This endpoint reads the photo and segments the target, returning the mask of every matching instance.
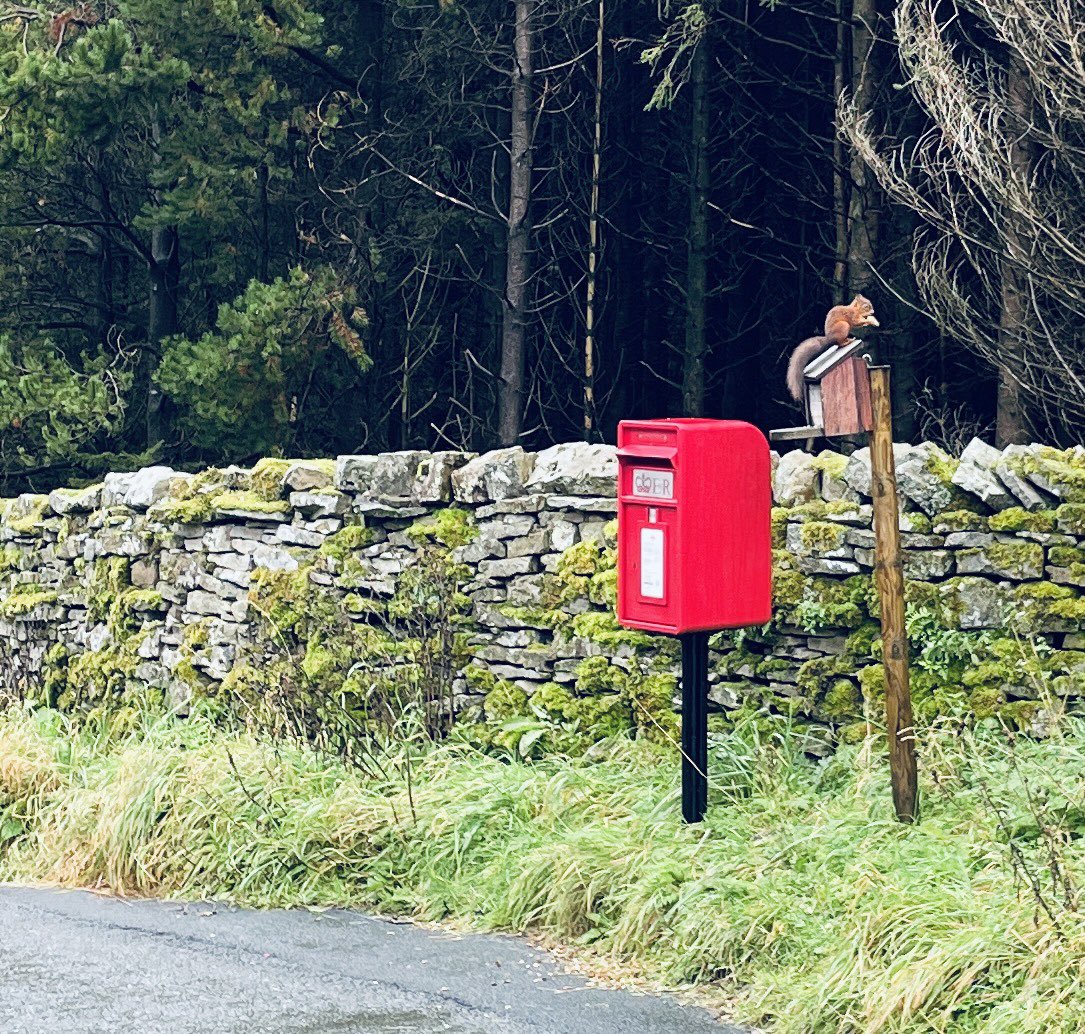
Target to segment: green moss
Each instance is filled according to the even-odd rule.
[[[66,688],[67,684],[67,672],[68,660],[70,655],[68,650],[62,643],[56,643],[47,651],[43,660],[42,671],[43,705],[50,708],[57,708],[59,698]]]
[[[1062,531],[1077,535],[1085,535],[1085,503],[1074,502],[1061,504],[1055,511],[1057,527]]]
[[[774,605],[778,607],[795,607],[802,599],[806,579],[802,573],[796,570],[773,568],[773,582],[772,586]]]
[[[1028,454],[1013,457],[1008,461],[1011,469],[1020,474],[1037,474],[1058,487],[1060,496],[1072,504],[1085,503],[1085,460],[1073,449],[1062,451],[1048,446],[1031,450]]]
[[[85,598],[89,619],[93,622],[105,621],[117,598],[123,590],[130,586],[130,564],[127,558],[115,556],[97,558],[90,569],[87,581]]]
[[[211,506],[215,512],[235,512],[239,511],[248,513],[274,515],[281,515],[289,512],[290,507],[288,502],[281,500],[267,500],[255,491],[227,491],[211,497]]]
[[[875,622],[866,622],[847,637],[845,645],[845,652],[849,657],[862,659],[873,656],[875,651],[875,643],[880,645],[881,631],[880,625]]]
[[[334,476],[335,460],[298,460],[274,458],[265,458],[258,461],[252,470],[249,478],[251,490],[264,500],[273,501],[283,497],[285,487],[283,483],[286,474],[291,467],[300,464],[320,471],[330,476]]]
[[[0,614],[9,618],[17,618],[25,616],[39,607],[54,603],[59,596],[56,591],[39,588],[36,584],[17,585],[14,590],[0,602]]]
[[[875,711],[883,710],[886,692],[886,679],[884,669],[881,664],[865,666],[859,669],[856,674],[860,685],[863,701]]]
[[[1044,559],[1043,547],[1039,543],[1031,542],[995,542],[981,548],[960,550],[958,554],[959,559],[982,557],[995,572],[1010,578],[1023,579],[1039,577],[1043,573]]]
[[[628,678],[627,672],[613,664],[605,657],[597,656],[587,658],[580,662],[576,670],[576,689],[582,694],[600,695],[608,693],[619,693],[625,690]]]
[[[1056,522],[1056,513],[1052,511],[1040,511],[1030,512],[1021,507],[1012,507],[992,515],[987,522],[991,531],[1002,532],[1026,531],[1037,532],[1050,532],[1055,530]]]
[[[672,744],[679,733],[679,718],[674,709],[674,700],[677,689],[677,679],[671,673],[658,673],[649,675],[635,675],[627,681],[626,696],[630,703],[631,716],[639,735],[651,740]]]
[[[148,512],[148,516],[151,520],[166,524],[200,525],[209,521],[215,511],[210,495],[196,495],[186,499],[164,499],[153,505]]]
[[[374,538],[372,530],[360,525],[350,525],[327,537],[320,547],[319,552],[324,555],[343,561],[356,552],[371,544]]]
[[[10,530],[17,534],[26,536],[40,534],[42,525],[48,505],[48,495],[34,495],[32,496],[22,496],[7,510],[5,522]]]
[[[804,577],[800,599],[793,605],[787,605],[779,595],[775,600],[781,619],[813,632],[828,628],[857,628],[868,616],[872,590],[869,576],[859,575],[842,580],[820,576]],[[785,592],[794,597],[795,587],[788,576],[783,587]]]
[[[129,588],[120,593],[117,597],[111,609],[110,619],[115,622],[125,622],[142,613],[161,611],[166,605],[160,592],[152,589],[136,588]]]
[[[603,532],[603,541],[605,546],[611,549],[615,548],[617,544],[618,530],[618,523],[617,519],[613,519],[604,523]]]
[[[1079,547],[1059,545],[1054,545],[1048,548],[1048,559],[1050,564],[1057,567],[1071,568],[1076,565],[1085,564],[1085,551]]]
[[[618,624],[616,617],[612,611],[590,611],[573,617],[570,624],[572,634],[576,637],[588,640],[613,649],[622,644],[650,649],[657,645],[651,634],[624,628]]]
[[[787,527],[790,511],[784,507],[774,506],[771,510],[770,520],[771,534],[771,544],[774,549],[783,549],[786,544],[786,537]]]
[[[848,457],[830,450],[824,450],[812,460],[811,466],[834,479],[842,479],[849,462]]]
[[[903,527],[910,532],[918,534],[927,534],[931,533],[934,526],[932,519],[925,514],[918,511],[908,511],[903,515]]]
[[[843,500],[828,500],[817,499],[794,507],[789,511],[792,517],[801,520],[818,520],[833,516],[858,515],[859,511],[859,504]]]
[[[505,721],[526,714],[528,703],[527,694],[520,688],[505,680],[497,680],[492,689],[486,694],[483,707],[486,718],[491,721]]]
[[[987,529],[988,522],[987,518],[968,510],[954,510],[940,513],[935,516],[932,521],[932,526],[938,533],[968,531],[983,531]]]
[[[810,521],[802,524],[800,531],[800,541],[806,551],[824,553],[840,548],[844,542],[846,532],[843,526],[829,522],[819,521]]]
[[[839,678],[833,681],[822,697],[817,708],[819,716],[838,723],[861,714],[861,700],[858,688],[851,680]]]
[[[589,577],[595,575],[601,569],[601,565],[605,562],[606,551],[598,544],[590,542],[581,542],[570,547],[563,552],[557,563],[556,572],[559,578]]]
[[[10,543],[5,545],[0,550],[0,571],[15,571],[21,568],[24,555],[24,552],[16,545]]]
[[[435,542],[451,549],[461,547],[477,538],[477,530],[473,516],[469,511],[456,507],[450,507],[438,511],[412,524],[407,530],[406,534],[418,543]]]
[[[952,480],[960,465],[960,460],[950,456],[941,449],[934,448],[929,452],[926,462],[926,469],[933,474],[945,485],[955,489]]]
[[[838,742],[844,745],[854,745],[862,743],[869,737],[879,735],[879,730],[869,723],[861,721],[850,723],[841,727],[838,731],[837,736]]]
[[[267,501],[273,501],[283,498],[283,478],[291,465],[291,461],[278,458],[263,458],[258,461],[252,469],[249,480],[251,491],[261,499]]]
[[[797,676],[797,683],[799,687],[815,697],[827,693],[835,685],[838,678],[853,671],[855,665],[850,657],[842,655],[813,658],[804,662],[800,667]],[[782,658],[776,658],[790,668],[792,662]]]

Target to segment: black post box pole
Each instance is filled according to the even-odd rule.
[[[708,650],[709,632],[698,631],[681,635],[682,655],[682,817],[688,823],[701,822],[707,807],[707,769],[708,765],[707,738]]]

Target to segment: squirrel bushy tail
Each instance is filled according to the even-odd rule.
[[[835,344],[835,338],[831,336],[816,336],[807,339],[799,344],[795,349],[789,361],[786,381],[789,392],[794,400],[799,401],[803,398],[804,370],[806,366],[830,346]]]

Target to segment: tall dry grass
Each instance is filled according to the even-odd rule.
[[[1085,1029],[1085,922],[1051,874],[1052,848],[1071,883],[1085,870],[1076,827],[1085,771],[1085,725],[1071,720],[1052,742],[1011,742],[999,731],[930,730],[924,739],[924,818],[918,827],[900,826],[892,817],[883,759],[874,740],[813,764],[786,731],[766,738],[755,723],[714,744],[712,763],[714,797],[706,823],[688,828],[678,821],[677,767],[672,756],[648,744],[612,742],[582,759],[555,758],[529,764],[446,743],[414,758],[410,792],[403,780],[372,778],[307,750],[220,731],[200,720],[152,723],[135,732],[68,728],[60,719],[11,714],[0,723],[0,816],[18,813],[23,831],[0,850],[0,878],[109,888],[120,893],[215,897],[255,906],[310,904],[360,906],[429,919],[456,917],[483,928],[538,931],[627,962],[675,985],[709,984],[730,994],[739,1016],[786,1031],[1077,1031]]]

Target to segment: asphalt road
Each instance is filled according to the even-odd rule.
[[[715,1023],[707,1013],[668,998],[588,987],[583,979],[563,973],[550,957],[514,937],[450,934],[340,911],[317,914],[299,911],[251,912],[216,906],[121,900],[86,894],[0,886],[0,1030],[5,1034],[372,1034],[519,1032],[566,1034],[739,1034],[738,1029]]]

